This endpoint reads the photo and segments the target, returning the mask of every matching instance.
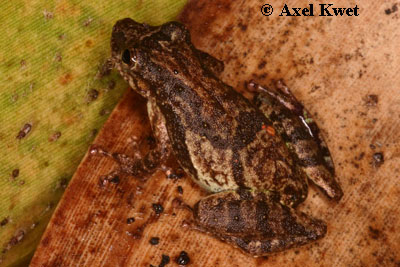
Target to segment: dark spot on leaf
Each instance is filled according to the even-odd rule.
[[[159,267],[163,267],[169,263],[170,261],[170,257],[164,254],[163,253],[161,262],[159,266]]]
[[[153,203],[152,205],[153,209],[157,215],[161,214],[164,210],[163,206],[161,204],[157,203]]]
[[[367,106],[376,106],[378,102],[378,95],[372,94],[370,95],[368,95],[364,97],[364,101]]]
[[[374,165],[378,167],[382,165],[384,162],[384,157],[383,153],[379,152],[373,154]]]
[[[167,178],[170,179],[179,179],[183,178],[185,174],[182,168],[178,168],[173,172],[171,172],[167,174]]]
[[[127,218],[127,224],[133,224],[131,223],[135,222],[135,218],[133,217],[129,217],[131,218]]]
[[[149,242],[150,242],[151,245],[158,245],[160,240],[160,238],[158,237],[152,237]]]
[[[115,88],[116,84],[117,83],[113,80],[110,80],[108,84],[108,89],[111,90]]]
[[[190,259],[188,255],[185,251],[181,251],[180,255],[176,258],[175,262],[180,265],[186,265],[190,263]]]
[[[57,52],[54,58],[55,61],[60,62],[62,61],[62,57],[60,52]]]
[[[98,97],[99,96],[99,92],[95,89],[91,89],[88,91],[87,98],[88,99],[86,99],[88,103],[91,102],[95,101]]]
[[[99,113],[100,117],[101,116],[107,115],[111,112],[107,109],[101,109]]]
[[[369,227],[369,234],[371,238],[376,240],[377,239],[380,237],[381,233],[379,230],[370,226]]]
[[[69,73],[67,73],[65,74],[59,78],[59,83],[62,85],[66,85],[72,81],[72,75]]]
[[[55,132],[50,136],[48,140],[49,142],[53,142],[57,140],[61,137],[61,133],[62,132],[59,131]]]
[[[12,172],[12,178],[17,178],[19,175],[19,169],[14,169]]]
[[[114,184],[119,184],[120,180],[119,176],[116,175],[110,179],[110,182]]]
[[[397,11],[398,9],[397,4],[395,4],[390,8],[385,10],[385,14],[388,15],[389,15]]]
[[[43,12],[43,14],[46,20],[52,19],[54,16],[53,12],[47,11],[46,8]]]
[[[2,227],[6,225],[7,223],[8,225],[9,220],[9,219],[10,218],[6,217],[0,222],[0,226]]]
[[[16,137],[17,139],[21,139],[25,137],[31,130],[32,129],[32,125],[30,123],[26,123],[19,132],[17,136]]]
[[[240,23],[238,25],[241,31],[245,32],[247,30],[248,26],[244,24]]]
[[[85,42],[85,46],[88,47],[92,47],[93,45],[93,41],[92,40],[88,40]]]
[[[263,69],[265,67],[266,63],[266,62],[267,61],[263,60],[259,63],[258,68],[259,69]]]
[[[178,186],[177,189],[177,190],[179,194],[183,194],[183,190],[182,186]]]

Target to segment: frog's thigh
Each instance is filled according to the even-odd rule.
[[[221,61],[215,58],[207,53],[202,51],[195,48],[194,49],[194,50],[200,61],[203,67],[212,73],[217,77],[219,77],[219,76],[224,69],[224,63]]]
[[[313,137],[310,133],[310,128],[318,129],[314,132],[320,132],[314,122],[312,126],[306,123],[303,117],[298,116],[290,110],[276,98],[267,93],[260,92],[256,98],[256,105],[273,124],[274,128],[286,143],[288,147],[297,157],[302,170],[307,174],[308,178],[314,182],[318,186],[331,198],[340,199],[343,194],[339,185],[335,179],[332,165],[332,160],[329,151],[326,147],[325,143],[321,137]]]
[[[239,193],[232,191],[227,191],[211,195],[199,201],[194,208],[194,217],[199,230],[210,233],[217,237],[230,243],[255,256],[260,256],[298,246],[305,244],[323,237],[326,232],[326,226],[324,222],[276,202],[263,194],[255,194],[248,192]]]

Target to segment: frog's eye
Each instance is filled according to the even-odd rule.
[[[125,63],[129,65],[131,62],[131,58],[130,51],[127,49],[125,49],[121,56],[121,60]]]

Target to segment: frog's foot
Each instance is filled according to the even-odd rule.
[[[268,95],[277,101],[288,109],[293,113],[298,116],[302,116],[304,109],[303,105],[297,100],[290,90],[282,80],[275,81],[275,89],[264,87],[260,85],[253,81],[247,82],[247,89],[254,92],[259,93],[263,93]]]
[[[132,157],[125,154],[119,153],[111,153],[97,146],[93,146],[91,149],[91,154],[98,154],[109,157],[116,161],[119,165],[120,171],[133,176],[137,176],[146,174],[150,174],[154,172],[160,164],[161,156],[157,150],[150,150],[144,157],[140,156],[135,152],[136,156]]]
[[[310,180],[311,180],[318,186],[331,198],[339,200],[342,197],[343,193],[334,176],[334,171],[333,162],[329,151],[317,125],[308,114],[309,114],[291,93],[287,86],[282,81],[278,81],[275,90],[264,88],[253,82],[248,83],[248,87],[259,92],[255,98],[255,102],[257,106],[272,123],[275,129],[284,140],[290,151],[298,157],[299,164]]]
[[[326,232],[326,224],[322,221],[283,205],[263,193],[250,193],[248,190],[246,194],[232,191],[227,191],[208,196],[197,203],[194,208],[194,217],[198,229],[204,232],[210,233],[218,238],[234,245],[240,248],[244,251],[255,256],[262,256],[272,252],[276,252],[303,245],[323,237]]]

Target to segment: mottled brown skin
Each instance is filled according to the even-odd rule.
[[[344,195],[342,191],[334,176],[335,176],[333,162],[328,148],[320,133],[319,128],[309,115],[309,113],[297,99],[293,96],[288,88],[281,80],[276,82],[276,89],[265,88],[253,82],[248,83],[248,89],[259,91],[254,100],[256,105],[273,124],[274,127],[285,142],[290,151],[296,155],[298,163],[310,179],[325,192],[328,197],[338,200]]]
[[[279,127],[275,120],[267,116],[255,105],[217,78],[218,74],[223,70],[223,63],[204,52],[198,50],[191,44],[189,32],[182,24],[175,22],[167,23],[157,28],[138,23],[128,18],[119,21],[114,25],[111,42],[112,56],[109,63],[117,69],[132,88],[148,100],[148,111],[151,123],[157,142],[157,147],[142,158],[130,158],[125,155],[117,154],[112,155],[120,164],[123,171],[133,174],[154,171],[172,151],[182,167],[199,185],[213,194],[202,200],[196,206],[194,215],[198,228],[232,244],[255,256],[263,255],[307,243],[324,236],[326,232],[326,225],[321,221],[297,212],[293,208],[306,199],[308,188],[307,177],[314,177],[305,168],[304,153],[300,153],[295,149],[289,149],[282,138],[283,131],[275,131],[275,127]],[[311,157],[321,157],[320,146],[315,146],[311,152],[307,154]],[[325,182],[322,189],[328,192],[339,190],[328,188],[331,183]],[[333,175],[319,179],[334,180]],[[282,123],[284,129],[291,125]]]
[[[297,212],[291,208],[275,201],[274,196],[261,193],[240,190],[236,192],[228,191],[206,197],[197,203],[194,210],[195,218],[202,227],[201,230],[206,229],[221,239],[230,243],[253,255],[263,255],[269,252],[275,252],[308,243],[321,237],[326,233],[326,226],[324,222],[313,218],[303,213]]]

